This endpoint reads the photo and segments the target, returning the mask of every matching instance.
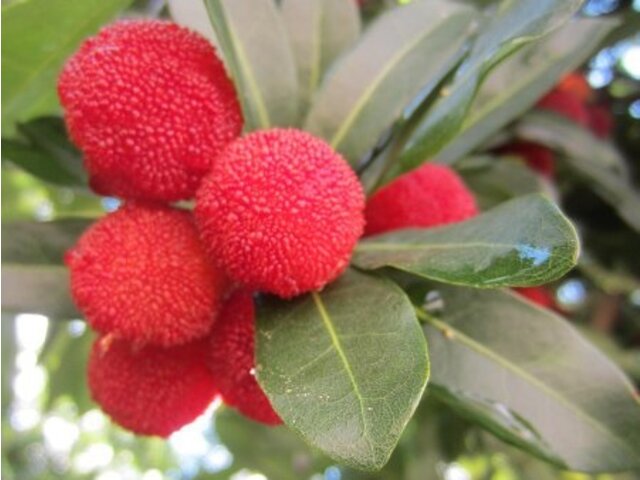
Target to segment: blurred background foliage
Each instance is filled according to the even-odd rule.
[[[429,395],[405,432],[392,459],[381,473],[365,474],[338,467],[303,444],[283,427],[272,429],[247,421],[217,404],[198,420],[171,436],[168,441],[135,437],[109,422],[88,396],[83,376],[91,334],[80,319],[54,320],[33,312],[15,312],[2,314],[2,476],[6,479],[40,480],[61,478],[110,480],[127,479],[277,479],[379,479],[509,480],[514,479],[617,480],[640,478],[636,473],[591,476],[560,471],[500,441],[457,416]],[[579,226],[586,247],[582,263],[569,277],[550,287],[559,308],[580,330],[605,352],[640,385],[640,273],[639,238],[590,187],[559,174],[559,190],[565,210]],[[21,125],[16,133],[6,127],[3,106],[2,207],[3,222],[23,220],[49,220],[59,218],[93,218],[118,207],[117,199],[97,197],[83,186],[82,174],[72,167],[79,154],[67,141],[58,118],[43,118]],[[616,119],[613,140],[628,159],[640,159],[640,1],[588,0],[583,9],[583,16],[616,16],[622,23],[607,37],[595,55],[581,69],[596,93],[596,103],[609,109]],[[128,16],[167,16],[169,11],[162,0],[136,0],[126,12]],[[363,15],[369,20],[395,2],[388,0],[362,0]],[[18,167],[11,161],[12,153],[28,148],[35,157]],[[640,175],[639,162],[628,162],[636,183]],[[43,172],[38,158],[49,158],[52,170]],[[69,186],[69,178],[76,178],[77,186]],[[2,0],[4,6],[21,0]],[[2,230],[6,239],[13,233]]]

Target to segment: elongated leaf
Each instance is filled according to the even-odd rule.
[[[298,114],[297,95],[298,89],[293,56],[281,18],[273,0],[205,0],[213,27],[224,55],[227,66],[230,70],[242,105],[245,123],[245,130],[249,131],[272,126],[289,126],[295,123]]]
[[[445,1],[418,1],[406,6],[397,8],[387,13],[368,29],[354,48],[340,59],[329,74],[315,97],[304,128],[325,139],[354,163],[374,146],[379,137],[401,114],[404,108],[422,91],[434,88],[460,58],[461,49],[468,35],[475,11],[469,7]]]
[[[2,109],[3,135],[11,134],[15,122],[27,120],[36,116],[55,112],[59,109],[55,86],[58,73],[64,61],[77,47],[83,39],[94,32],[129,4],[132,0],[86,0],[80,1],[58,0],[22,0],[2,7],[2,94],[3,98]]]
[[[570,469],[593,472],[625,470],[640,466],[640,407],[632,386],[617,367],[600,352],[587,342],[567,323],[547,310],[541,309],[511,293],[442,286],[437,289],[444,303],[443,313],[439,318],[422,314],[426,320],[425,332],[429,340],[433,362],[432,391],[468,417],[484,426],[505,440],[523,448],[538,456]]]
[[[300,114],[305,116],[312,97],[326,71],[337,57],[354,43],[360,34],[361,24],[358,6],[355,1],[333,0],[283,0],[281,7],[284,22],[290,38],[297,69],[300,100]]]
[[[24,123],[18,123],[17,130],[25,138],[21,140],[7,139],[2,139],[2,158],[15,164],[38,178],[57,185],[79,187],[85,187],[87,183],[87,176],[82,164],[82,157],[80,152],[72,145],[67,136],[63,120],[59,117],[43,117]]]
[[[314,293],[288,302],[269,298],[258,311],[257,344],[257,372],[259,381],[278,413],[289,427],[301,434],[305,440],[339,462],[365,470],[380,469],[387,461],[422,394],[428,377],[428,362],[426,345],[408,297],[390,281],[354,272],[349,272],[319,293]]]
[[[471,188],[482,210],[486,210],[504,202],[520,196],[536,193],[545,193],[549,190],[539,176],[532,170],[523,164],[515,161],[510,161],[504,158],[488,156],[464,159],[456,165],[467,186]]]
[[[558,27],[572,16],[579,8],[582,0],[571,0],[560,2],[553,0],[502,0],[495,11],[490,11],[487,15],[488,19],[482,27],[475,41],[468,58],[458,71],[450,86],[445,87],[442,98],[432,105],[419,122],[413,126],[400,157],[401,163],[400,168],[404,171],[414,168],[440,150],[455,137],[465,119],[469,107],[481,83],[490,69],[507,56],[527,43],[543,36]]]
[[[483,144],[489,137],[532,107],[536,101],[555,85],[562,75],[578,67],[594,52],[602,38],[616,26],[616,22],[608,19],[579,19],[571,22],[544,40],[528,47],[502,63],[492,72],[479,91],[472,107],[459,133],[453,141],[437,154],[437,159],[445,163],[452,163]]]
[[[40,313],[57,318],[74,318],[80,316],[72,302],[69,293],[69,279],[67,270],[62,263],[64,254],[76,241],[89,224],[88,220],[73,219],[48,222],[11,222],[2,225],[2,309],[6,311]]]
[[[587,180],[594,187],[594,191],[606,202],[616,209],[620,217],[631,227],[640,233],[640,195],[635,187],[628,178],[624,160],[612,146],[594,137],[587,131],[579,127],[568,120],[553,114],[541,112],[536,112],[529,115],[518,125],[517,130],[518,136],[550,146],[564,153],[567,165],[579,175]]]
[[[518,198],[500,205],[492,210],[468,221],[450,226],[430,229],[408,229],[372,237],[363,241],[357,246],[353,260],[354,265],[363,269],[375,269],[383,267],[391,267],[430,279],[448,283],[478,287],[527,286],[543,284],[561,277],[576,264],[579,246],[575,230],[554,204],[543,196],[535,194]]]

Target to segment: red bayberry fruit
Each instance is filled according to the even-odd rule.
[[[570,93],[583,102],[588,102],[593,94],[592,90],[584,75],[578,72],[570,72],[561,79],[556,88],[559,90]]]
[[[588,126],[589,122],[589,114],[585,105],[580,99],[570,92],[554,89],[542,98],[537,104],[539,108],[552,111],[583,126]]]
[[[110,333],[140,344],[150,343],[165,346],[177,345],[206,335],[215,319],[225,293],[225,282],[223,273],[211,265],[201,244],[191,214],[185,211],[165,207],[128,204],[94,224],[83,234],[78,243],[64,258],[70,269],[72,294],[78,307],[86,316],[91,326],[102,333]]]
[[[205,411],[216,395],[213,376],[206,366],[206,341],[202,340],[178,347],[164,348],[149,346],[138,348],[123,340],[102,337],[94,343],[88,363],[88,383],[92,397],[116,423],[138,434],[165,437],[192,421]]]
[[[69,59],[59,79],[58,90],[70,136],[83,151],[92,186],[97,192],[126,198],[171,201],[192,197],[203,175],[210,169],[212,160],[226,144],[239,135],[242,127],[242,117],[234,88],[212,46],[202,36],[169,22],[144,20],[119,22],[105,28],[96,36],[85,41],[75,55]]]
[[[248,292],[238,291],[232,295],[223,308],[219,319],[211,330],[208,360],[208,365],[215,379],[216,385],[224,402],[228,405],[233,407],[248,417],[260,422],[271,425],[276,425],[282,423],[266,396],[258,384],[254,375],[255,362],[254,357],[255,312],[252,295]]]
[[[230,144],[217,159],[210,174],[206,177],[197,193],[196,219],[206,245],[232,280],[249,289],[270,292],[286,298],[321,288],[341,274],[347,266],[353,249],[363,230],[364,193],[356,175],[345,161],[323,141],[305,132],[292,129],[272,129],[252,133]]]
[[[507,145],[497,150],[502,154],[513,155],[521,157],[528,166],[542,175],[548,178],[553,178],[555,171],[555,160],[553,152],[544,146],[533,142],[523,141],[518,141]]]
[[[604,139],[610,137],[614,127],[614,120],[610,110],[605,105],[594,105],[589,108],[589,126],[591,131],[597,136]]]
[[[553,309],[555,306],[555,301],[552,294],[546,289],[541,287],[523,287],[521,288],[514,288],[513,290],[520,295],[526,298],[532,302],[544,308]]]
[[[465,220],[476,215],[478,211],[474,197],[462,180],[452,169],[443,165],[428,163],[417,169],[403,175],[379,190],[368,200],[366,210],[366,235],[373,235],[404,228],[420,228],[440,226]]]

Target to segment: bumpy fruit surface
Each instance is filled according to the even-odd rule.
[[[524,287],[520,288],[514,288],[513,290],[520,295],[534,303],[544,308],[553,309],[555,306],[555,301],[550,291],[544,288],[540,287]]]
[[[434,227],[462,221],[475,216],[478,212],[475,199],[460,177],[451,168],[441,165],[428,163],[417,169],[403,175],[379,190],[368,200],[366,210],[366,235],[373,235],[404,228],[419,228]]]
[[[212,46],[201,36],[170,22],[142,20],[119,22],[105,28],[96,36],[85,41],[77,52],[68,60],[59,79],[58,90],[70,136],[82,151],[92,186],[98,193],[136,199],[171,201],[193,197],[200,180],[210,168],[213,159],[226,144],[241,133],[242,117],[234,88]]]
[[[210,174],[204,180],[197,194],[195,214],[205,243],[232,280],[249,289],[269,292],[286,298],[321,288],[341,274],[347,266],[353,249],[363,230],[364,193],[356,175],[345,161],[323,141],[305,132],[292,129],[272,129],[252,133],[230,144],[217,159]]]
[[[507,145],[497,150],[502,154],[518,156],[533,170],[548,178],[553,178],[555,171],[555,160],[553,152],[544,146],[533,142],[519,141]]]
[[[223,273],[211,264],[200,241],[190,213],[168,207],[128,204],[92,225],[82,236],[76,246],[66,254],[65,259],[71,273],[71,289],[74,300],[92,327],[102,333],[110,333],[139,344],[149,343],[164,346],[178,345],[206,335],[215,319],[226,292],[226,281]]]
[[[117,424],[138,434],[165,437],[192,421],[204,411],[216,395],[213,377],[205,364],[206,342],[202,340],[178,347],[162,348],[150,346],[138,348],[123,340],[114,340],[103,336],[94,343],[88,363],[88,383],[92,397]]]
[[[538,108],[552,111],[583,126],[588,126],[589,122],[589,113],[586,106],[581,99],[572,93],[558,89],[554,89],[542,98],[538,103]]]
[[[221,312],[219,320],[213,327],[210,338],[208,364],[223,400],[226,404],[235,408],[247,417],[266,424],[275,425],[282,423],[266,396],[257,382],[254,374],[255,362],[254,356],[255,312],[252,296],[249,292],[237,291],[228,301]]]

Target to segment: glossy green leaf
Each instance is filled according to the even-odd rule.
[[[449,226],[427,229],[407,229],[376,236],[363,240],[356,248],[352,264],[363,269],[376,269],[384,267],[391,267],[440,282],[478,287],[519,286],[540,285],[561,277],[576,264],[579,247],[577,235],[573,227],[554,203],[542,196],[534,194],[514,199],[470,220]]]
[[[352,50],[340,58],[326,78],[315,97],[304,128],[325,139],[354,164],[374,146],[383,132],[390,127],[403,111],[418,94],[426,95],[451,69],[459,59],[476,12],[471,8],[448,1],[417,1],[405,6],[396,8],[386,13],[367,30]]]
[[[12,222],[2,224],[2,307],[3,311],[41,313],[57,318],[75,318],[80,316],[71,300],[69,292],[69,278],[67,269],[63,264],[63,256],[67,249],[74,245],[78,237],[88,226],[89,220],[72,219],[49,222]]]
[[[450,85],[446,86],[440,99],[433,104],[419,120],[412,123],[410,134],[405,142],[400,158],[399,168],[404,171],[414,168],[435,154],[456,136],[461,127],[478,88],[488,72],[500,61],[527,43],[546,35],[566,21],[577,11],[581,4],[581,0],[571,0],[559,2],[555,0],[502,0],[495,9],[486,13],[487,20],[482,25],[467,59],[458,70]]]
[[[605,472],[631,469],[640,466],[640,407],[632,385],[609,359],[580,336],[567,322],[547,310],[542,309],[512,293],[494,290],[488,291],[438,285],[437,291],[445,307],[437,318],[423,312],[419,315],[426,321],[425,332],[429,340],[433,366],[431,390],[457,410],[502,438],[540,457],[570,469],[591,472]]]
[[[281,17],[273,0],[240,1],[236,0],[205,0],[214,30],[235,84],[242,105],[246,131],[278,126],[294,125],[298,115],[298,89],[293,55]]]
[[[466,185],[472,190],[481,209],[486,210],[504,202],[520,196],[536,193],[547,193],[549,189],[538,174],[519,161],[507,158],[486,156],[488,157],[469,157],[456,164],[456,168],[464,180]]]
[[[564,153],[564,158],[567,164],[574,172],[588,181],[599,196],[613,207],[627,224],[640,233],[640,193],[628,177],[625,161],[611,144],[602,141],[569,120],[546,112],[536,112],[529,115],[518,124],[517,134],[526,139],[547,145]]]
[[[361,469],[378,470],[387,462],[404,428],[414,411],[425,387],[428,375],[428,361],[426,345],[412,306],[405,294],[390,281],[356,272],[348,272],[319,293],[314,293],[289,301],[269,298],[257,309],[257,369],[258,380],[284,422],[312,445],[339,462]]]
[[[447,163],[452,163],[483,144],[488,138],[528,110],[548,91],[555,85],[562,75],[578,67],[594,52],[602,38],[616,26],[616,22],[609,19],[576,19],[543,40],[525,48],[496,67],[481,87],[459,133],[437,156],[438,160]]]
[[[361,25],[359,9],[355,1],[333,0],[284,0],[281,5],[281,9],[285,25],[290,39],[297,68],[300,100],[300,115],[306,115],[312,96],[318,87],[325,73],[336,58],[356,41],[360,33]]]
[[[69,141],[63,121],[58,117],[43,117],[17,125],[18,132],[22,135],[23,139],[2,139],[2,158],[13,163],[38,178],[51,183],[62,186],[85,187],[87,183],[87,177],[82,164],[82,155]]]
[[[65,59],[76,49],[81,41],[111,19],[129,4],[132,0],[84,0],[80,1],[58,0],[22,0],[2,6],[2,115],[3,135],[11,133],[16,122],[27,120],[36,116],[56,112],[59,108],[56,92],[57,77]]]

